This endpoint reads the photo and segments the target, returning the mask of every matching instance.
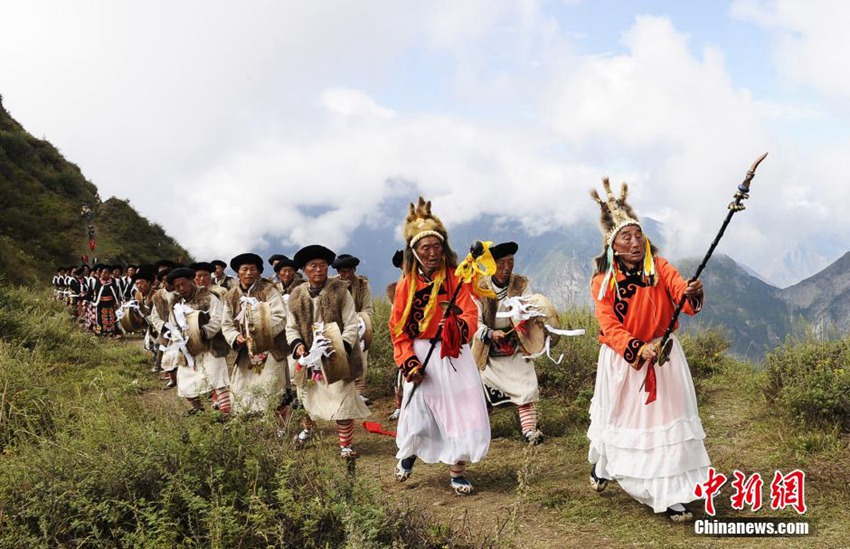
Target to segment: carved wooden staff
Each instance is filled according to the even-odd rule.
[[[734,195],[734,201],[729,204],[727,215],[719,231],[694,275],[688,280],[688,284],[698,279],[723,235],[734,214],[745,209],[743,201],[749,197],[750,184],[760,163],[765,159],[768,153],[763,153],[752,165],[748,171],[743,182],[738,186],[738,190]],[[687,298],[683,295],[676,306],[670,322],[659,344],[661,350],[658,359],[658,366],[663,365],[668,361],[672,347],[671,335],[676,325],[680,313]],[[645,384],[646,379],[640,389],[642,390]]]
[[[441,341],[444,322],[453,309],[457,309],[456,301],[460,290],[463,284],[463,280],[458,280],[458,283],[449,302],[446,305],[442,316],[442,320],[435,335],[430,341],[430,347],[422,366],[421,372],[424,376],[425,370],[435,349],[437,341]],[[483,255],[485,251],[484,244],[480,241],[475,241],[470,248],[470,253],[474,260]],[[410,392],[410,396],[405,404],[405,408],[408,406],[420,384],[414,384]],[[440,306],[444,305],[441,301]]]

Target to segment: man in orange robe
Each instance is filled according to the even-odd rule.
[[[445,463],[451,466],[451,486],[459,496],[471,493],[474,488],[465,475],[466,463],[482,460],[489,448],[490,429],[485,400],[479,374],[468,344],[477,328],[478,311],[469,286],[460,287],[452,314],[443,322],[443,311],[460,283],[454,272],[458,260],[449,245],[447,232],[441,221],[430,212],[430,204],[420,197],[418,207],[411,206],[403,230],[405,244],[403,274],[396,287],[390,325],[395,361],[404,376],[404,398],[397,431],[398,460],[395,477],[401,482],[409,478],[416,457],[427,463]],[[441,338],[435,339],[442,323]],[[433,344],[433,353],[427,358]]]
[[[678,340],[673,335],[670,359],[663,365],[656,364],[660,351],[658,346],[679,300],[685,295],[684,314],[694,315],[701,309],[704,298],[702,281],[686,282],[671,264],[654,254],[655,250],[643,233],[637,217],[626,202],[627,188],[624,183],[619,200],[615,198],[606,179],[604,184],[608,199],[603,201],[595,191],[591,194],[601,206],[604,253],[596,258],[596,272],[590,283],[596,316],[600,326],[600,348],[594,394],[590,408],[591,423],[588,431],[591,486],[598,492],[604,490],[610,480],[616,480],[626,492],[658,513],[666,513],[674,521],[692,520],[692,515],[683,504],[695,500],[694,487],[707,479],[710,463],[703,441],[705,436],[699,416],[695,391],[688,365]]]

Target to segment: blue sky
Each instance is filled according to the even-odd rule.
[[[672,256],[701,253],[713,234],[732,191],[754,158],[766,150],[772,154],[761,168],[747,214],[736,220],[736,237],[749,246],[746,252],[731,240],[720,248],[780,283],[807,275],[788,267],[785,256],[806,257],[809,271],[823,267],[850,248],[850,188],[847,184],[850,104],[850,3],[833,0],[645,1],[430,0],[351,2],[129,1],[0,0],[5,30],[0,36],[0,88],[6,108],[33,134],[50,140],[108,196],[124,197],[200,256],[221,255],[275,241],[288,248],[317,241],[343,247],[349,234],[395,192],[390,180],[412,181],[450,225],[487,214],[519,220],[529,233],[596,216],[586,191],[606,175],[630,182],[637,211],[666,223]]]

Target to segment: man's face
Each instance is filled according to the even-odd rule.
[[[223,278],[224,274],[224,271],[225,267],[221,265],[216,265],[214,266],[215,272],[215,277],[221,279],[219,278]]]
[[[101,269],[100,274],[101,279],[107,280],[111,278],[111,272],[107,269]]]
[[[143,294],[147,294],[151,287],[151,283],[147,280],[139,278],[135,282],[135,286],[137,290]]]
[[[414,249],[420,260],[422,268],[426,275],[430,275],[441,266],[443,259],[443,245],[441,240],[435,236],[426,236],[416,243]]]
[[[278,277],[281,282],[288,285],[295,277],[296,271],[291,267],[286,266],[280,269],[278,273]]]
[[[645,240],[641,228],[637,225],[628,225],[617,233],[612,244],[613,249],[618,258],[632,270],[639,265],[643,259],[645,254]]]
[[[127,277],[131,278],[136,274],[137,270],[133,267],[128,267],[127,270]]]
[[[237,272],[240,284],[243,288],[247,288],[254,284],[259,276],[259,271],[256,265],[252,264],[242,264]]]
[[[197,270],[195,273],[194,281],[196,286],[202,288],[210,286],[211,282],[211,275],[209,271]]]
[[[121,271],[120,269],[113,269],[112,272],[112,276],[115,278],[119,278],[122,276]]]
[[[496,261],[496,271],[492,277],[499,283],[504,283],[508,281],[514,267],[514,255],[508,255]]]
[[[182,298],[186,299],[190,298],[194,294],[195,288],[194,281],[187,278],[181,278],[177,278],[174,282],[174,288]]]
[[[354,279],[357,268],[351,267],[349,268],[341,268],[337,269],[339,277],[343,280],[350,281]]]
[[[315,287],[321,286],[328,279],[328,263],[323,259],[313,259],[306,263],[304,267],[304,271],[311,285]]]

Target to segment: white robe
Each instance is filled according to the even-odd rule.
[[[398,426],[396,441],[398,447],[397,458],[402,459],[415,455],[424,462],[454,464],[461,461],[475,463],[484,458],[488,452],[491,434],[485,399],[477,367],[468,344],[463,344],[459,358],[440,358],[441,343],[438,341],[426,369],[426,375],[411,399],[413,383],[404,382],[404,396]],[[417,338],[414,342],[414,352],[423,364],[430,348],[430,340]]]
[[[590,407],[590,425],[587,435],[590,440],[589,461],[596,465],[597,476],[616,480],[621,487],[635,499],[651,507],[655,513],[662,513],[670,506],[695,500],[694,487],[707,480],[710,461],[703,442],[705,437],[698,411],[695,390],[687,362],[678,340],[673,336],[674,343],[669,363],[655,367],[657,379],[657,400],[646,406],[647,393],[640,389],[646,375],[646,365],[637,371],[621,356],[604,344],[600,348],[595,388]]]
[[[481,372],[481,379],[487,389],[487,397],[491,404],[495,406],[511,403],[517,406],[540,401],[537,377],[533,360],[523,358],[522,348],[518,346],[516,354],[500,357],[488,356],[486,366]],[[512,326],[509,318],[496,318],[493,326],[488,327],[493,330],[510,331]],[[479,327],[475,336],[482,339],[488,328],[484,323],[479,306]],[[496,313],[506,311],[505,299],[498,299]],[[522,296],[532,295],[531,289],[527,286]]]
[[[262,366],[247,367],[245,359],[241,355],[248,351],[243,349],[233,368],[231,379],[231,391],[234,414],[254,412],[261,413],[271,406],[275,408],[280,404],[283,394],[288,384],[288,371],[286,359],[276,360],[272,353],[268,354]],[[272,321],[272,337],[277,336],[285,327],[285,309],[281,295],[275,290],[268,302]],[[222,318],[222,332],[231,348],[240,332],[235,319],[241,310],[232,311],[229,302],[225,302]],[[257,284],[248,290],[246,295],[256,297],[252,292]]]
[[[354,380],[341,380],[329,385],[323,381],[308,381],[297,387],[298,396],[307,412],[313,419],[334,420],[348,420],[368,417],[371,412],[358,396]],[[345,328],[341,334],[343,341],[352,346],[359,345],[358,327],[359,321],[355,311],[354,301],[349,292],[344,292],[346,297],[341,316]],[[298,339],[305,340],[299,329],[291,308],[287,307],[287,320],[286,325],[287,341],[291,343]],[[324,321],[319,305],[319,296],[311,299],[313,310],[313,323]]]

